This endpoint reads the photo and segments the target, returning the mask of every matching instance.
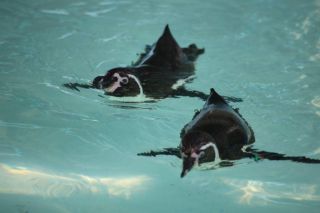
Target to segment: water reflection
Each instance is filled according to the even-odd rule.
[[[143,175],[139,176],[125,177],[115,178],[117,177],[95,177],[78,174],[62,174],[60,175],[43,171],[17,167],[12,167],[8,165],[0,163],[0,193],[8,194],[33,195],[47,197],[68,197],[80,193],[103,194],[107,194],[110,196],[128,199],[135,193],[144,190],[147,183],[150,182],[151,178]]]
[[[315,98],[311,100],[311,104],[316,107],[319,108],[320,108],[320,97],[319,96],[315,96],[317,97],[313,97]],[[316,111],[316,113],[315,111],[316,115],[320,116],[320,111]]]
[[[273,202],[281,202],[281,200],[292,201],[320,201],[320,196],[316,184],[288,184],[277,182],[266,182],[254,180],[225,179],[222,181],[235,189],[232,193],[239,194],[239,203],[244,204],[267,204]]]
[[[312,105],[316,107],[320,108],[320,97],[319,96],[315,96],[317,97],[313,97],[315,98],[311,100]]]
[[[289,34],[293,35],[293,39],[298,40],[302,40],[306,39],[306,37],[313,42],[314,42],[315,51],[309,56],[309,61],[315,62],[320,60],[320,39],[318,36],[318,31],[316,26],[318,26],[320,21],[320,2],[319,0],[315,0],[314,4],[315,8],[315,9],[308,13],[301,22],[296,23],[296,25],[297,29]]]

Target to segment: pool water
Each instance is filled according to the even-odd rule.
[[[198,58],[196,66],[196,79],[186,87],[206,92],[212,87],[222,94],[244,98],[244,102],[234,104],[252,127],[256,136],[255,147],[263,150],[320,159],[320,0],[255,0],[239,1],[206,0],[202,1],[180,0],[144,1],[140,0],[114,1],[103,0],[81,1],[46,0],[40,1],[5,0],[0,3],[0,204],[0,212],[117,212],[216,212],[220,213],[237,212],[318,212],[320,207],[320,165],[267,160],[256,162],[241,160],[236,166],[206,171],[192,170],[184,179],[180,178],[181,160],[167,156],[152,158],[136,156],[138,152],[178,146],[180,129],[192,118],[195,109],[201,108],[204,102],[196,98],[181,97],[141,103],[126,103],[106,97],[101,91],[93,90],[74,91],[63,87],[62,83],[73,82],[86,83],[113,67],[130,65],[147,44],[152,44],[161,34],[165,25],[169,24],[172,32],[179,44],[184,47],[193,42],[207,51]]]

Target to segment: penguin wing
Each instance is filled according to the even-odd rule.
[[[146,152],[139,153],[136,155],[141,156],[156,157],[158,155],[164,155],[175,156],[179,158],[181,158],[180,149],[179,147],[175,148],[165,148],[161,150],[153,150]]]

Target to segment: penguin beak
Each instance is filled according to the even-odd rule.
[[[187,158],[183,158],[183,167],[180,177],[182,178],[191,170],[195,163],[195,161],[196,159],[192,157],[185,157]]]

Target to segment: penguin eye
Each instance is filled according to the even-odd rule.
[[[118,81],[118,77],[117,76],[113,76],[111,79],[112,82],[114,82]]]
[[[121,79],[121,83],[126,84],[128,84],[129,81],[127,77],[125,77]]]

